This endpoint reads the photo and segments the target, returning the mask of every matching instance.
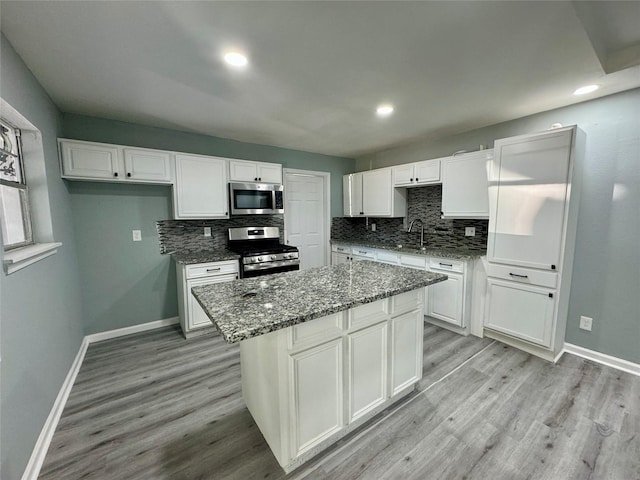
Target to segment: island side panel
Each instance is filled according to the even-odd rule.
[[[287,367],[281,352],[287,350],[287,339],[289,328],[249,339],[240,342],[241,366],[241,377],[243,398],[247,407],[276,458],[281,463],[288,461],[288,451],[287,424],[289,405],[287,392],[283,390],[282,376],[287,374]]]

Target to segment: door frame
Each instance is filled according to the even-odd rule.
[[[324,244],[325,242],[324,262],[325,266],[331,264],[330,258],[331,250],[330,237],[331,215],[331,200],[330,196],[331,172],[315,171],[290,168],[283,168],[283,184],[285,187],[285,196],[287,195],[286,178],[286,174],[293,174],[319,177],[323,177],[323,182],[324,200],[323,205],[324,211]],[[286,227],[287,223],[285,218],[285,223],[284,233],[285,243],[288,243]],[[286,217],[286,207],[285,209],[285,215]]]

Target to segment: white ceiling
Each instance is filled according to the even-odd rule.
[[[217,2],[1,1],[2,31],[62,111],[321,153],[353,157],[412,141],[465,131],[640,86],[640,2],[481,2],[323,2]],[[228,70],[220,58],[226,48],[243,48],[250,57],[250,66],[243,72]],[[374,108],[381,102],[392,102],[397,109],[390,118],[378,119]],[[573,89],[594,82],[603,88],[585,97],[572,96]]]

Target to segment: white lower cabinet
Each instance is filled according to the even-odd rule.
[[[508,281],[488,278],[488,297],[486,307],[485,326],[497,331],[548,348],[552,346],[552,330],[555,306],[555,291],[545,288]]]
[[[473,263],[469,261],[456,260],[433,257],[429,261],[429,270],[436,273],[442,273],[448,276],[447,280],[429,287],[426,314],[437,321],[440,326],[450,326],[461,333],[467,334],[469,330],[471,307],[471,287]]]
[[[178,299],[180,322],[183,333],[185,337],[189,337],[194,331],[207,327],[212,327],[211,321],[190,291],[193,287],[225,282],[232,281],[238,279],[239,273],[238,260],[233,261],[215,262],[202,264],[182,265],[177,265],[178,287]]]
[[[424,289],[424,314],[428,317],[428,321],[442,327],[464,335],[469,335],[472,321],[476,322],[482,329],[482,308],[476,313],[472,313],[472,288],[474,268],[472,260],[458,260],[436,257],[432,257],[422,254],[399,253],[388,250],[365,247],[334,244],[332,248],[332,265],[360,260],[369,260],[422,270],[427,270],[437,273],[442,273],[448,276],[447,280],[430,286]]]
[[[292,381],[291,387],[294,418],[293,429],[294,436],[292,444],[293,448],[292,454],[296,457],[333,434],[343,427],[343,341],[341,337],[329,342],[289,356]]]
[[[240,342],[243,398],[248,408],[280,465],[288,473],[411,391],[422,376],[423,305],[421,291],[412,291],[290,327]]]
[[[422,378],[422,366],[424,313],[422,309],[417,311],[407,312],[391,319],[391,394],[394,395]]]
[[[387,338],[388,326],[386,321],[348,335],[349,369],[349,418],[352,422],[384,402],[387,397]]]
[[[464,293],[464,276],[461,274],[446,272],[449,278],[445,281],[428,287],[428,300],[426,312],[427,315],[463,328],[463,310],[462,306]]]

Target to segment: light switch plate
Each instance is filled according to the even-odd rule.
[[[207,237],[211,237],[211,227],[204,227],[204,236]]]
[[[141,231],[142,230],[132,230],[132,233],[133,241],[140,241],[142,240]]]
[[[580,329],[591,331],[592,329],[592,325],[593,319],[589,317],[584,316],[580,316]]]
[[[475,236],[475,227],[465,227],[465,236]]]

